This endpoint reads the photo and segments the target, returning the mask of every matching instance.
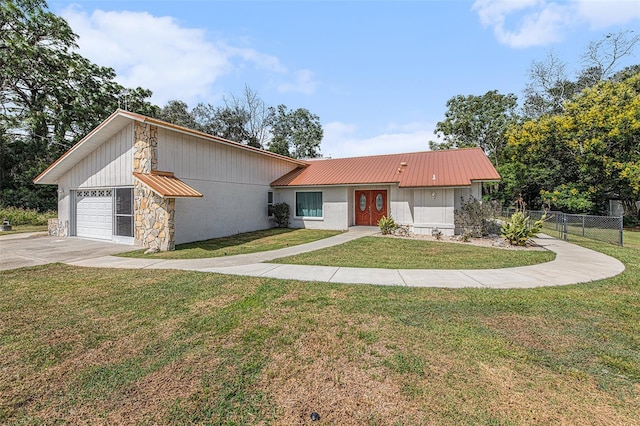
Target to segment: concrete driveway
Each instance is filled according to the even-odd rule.
[[[89,240],[71,237],[69,238],[51,237],[41,233],[34,234],[11,234],[0,237],[0,270],[4,270],[60,262],[74,262],[133,250],[134,246],[113,243],[105,241]]]

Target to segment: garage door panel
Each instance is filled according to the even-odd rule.
[[[83,190],[76,193],[76,235],[80,237],[103,239],[112,239],[112,217],[113,213],[112,206],[112,190]]]

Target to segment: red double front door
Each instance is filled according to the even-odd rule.
[[[387,190],[355,190],[355,207],[356,213],[355,218],[356,226],[377,226],[380,218],[387,215]]]

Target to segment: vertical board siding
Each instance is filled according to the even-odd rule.
[[[281,160],[238,148],[161,128],[158,132],[158,170],[174,172],[178,178],[206,181],[268,185],[272,181],[294,169],[295,165],[285,160]]]
[[[426,189],[414,190],[414,232],[430,234],[433,228],[438,228],[446,235],[452,235],[454,230],[455,189],[451,188],[443,188],[439,189]],[[435,198],[432,197],[432,193],[435,193]]]
[[[167,129],[158,128],[158,170],[172,172],[186,183],[203,194],[202,198],[176,199],[175,226],[175,234],[176,244],[231,235],[237,233],[269,228],[272,224],[267,217],[267,192],[272,190],[269,183],[296,168],[293,163],[217,142]]]
[[[102,144],[79,162],[60,178],[59,183],[60,188],[81,188],[127,186],[133,185],[132,169],[133,165],[133,142],[132,137],[133,129],[132,125],[128,125],[118,133]]]
[[[390,213],[396,222],[402,225],[411,225],[414,221],[413,214],[414,198],[413,189],[405,189],[394,187],[392,187],[389,195],[390,203]]]

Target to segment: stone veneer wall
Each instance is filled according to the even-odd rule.
[[[69,237],[69,221],[65,220],[61,220],[57,218],[48,219],[48,236],[65,237]]]
[[[174,218],[175,212],[175,198],[164,198],[156,194],[145,185],[136,180],[134,184],[134,245],[146,247],[153,251],[175,250],[175,222]],[[134,126],[134,157],[133,172],[148,173],[157,169],[157,152],[158,134],[156,126],[136,122]]]
[[[175,249],[175,224],[174,220],[175,206],[175,198],[163,198],[152,191],[145,185],[138,181],[134,182],[134,218],[135,244],[141,246],[148,248],[153,251],[166,251]]]
[[[133,170],[134,172],[145,173],[149,173],[153,170],[157,170],[157,152],[158,134],[157,127],[146,124],[135,122],[134,127],[134,139]]]

